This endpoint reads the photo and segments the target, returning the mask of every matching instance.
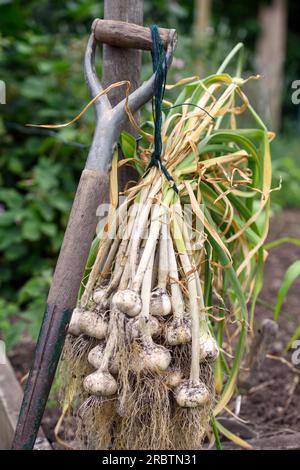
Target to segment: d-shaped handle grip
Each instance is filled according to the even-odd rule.
[[[152,46],[151,32],[149,28],[134,24],[121,21],[111,20],[95,19],[92,25],[92,30],[97,41],[106,44],[117,47],[128,48],[132,48],[144,50],[151,50]],[[159,33],[166,50],[168,45],[176,36],[176,30],[174,29],[159,28]]]

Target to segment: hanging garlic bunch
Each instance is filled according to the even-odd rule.
[[[222,120],[227,114],[235,128],[235,116],[245,111],[248,103],[241,89],[243,82],[223,73],[189,84],[184,91],[184,103],[178,112],[172,109],[164,121],[162,129],[164,166],[173,177],[178,191],[167,182],[159,168],[151,168],[138,184],[126,191],[124,200],[109,216],[106,230],[98,244],[95,258],[83,280],[84,290],[73,313],[63,363],[75,365],[66,379],[66,394],[80,418],[78,437],[88,448],[143,449],[176,449],[199,448],[208,428],[216,393],[220,396],[214,414],[223,409],[232,396],[245,342],[247,323],[246,301],[256,289],[255,278],[258,268],[256,257],[263,259],[261,246],[266,233],[261,234],[255,223],[258,216],[265,213],[270,191],[268,140],[269,136],[265,130],[220,129]],[[214,320],[215,311],[214,298],[230,305],[233,314],[227,319],[223,314]],[[141,146],[133,157],[145,169],[148,150]],[[228,332],[223,325],[231,319],[237,334],[223,339]],[[222,352],[224,344],[230,346],[231,358],[235,347],[236,355],[232,361],[227,361]],[[243,102],[239,106],[234,103],[238,98]],[[212,118],[219,119],[217,129]],[[232,343],[233,336],[238,338],[237,344]],[[191,216],[186,218],[186,205]],[[254,197],[258,203],[252,206]]]

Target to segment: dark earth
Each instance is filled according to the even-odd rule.
[[[285,352],[285,347],[296,328],[300,323],[300,310],[299,306],[300,278],[291,288],[283,305],[279,320],[279,330],[277,338],[273,341],[251,388],[242,397],[239,415],[239,421],[233,421],[229,415],[224,415],[226,426],[246,440],[253,438],[257,440],[271,436],[275,439],[274,447],[281,448],[281,436],[287,436],[288,441],[300,431],[300,365],[292,365],[291,358],[293,351]],[[300,258],[300,248],[291,244],[284,244],[270,250],[266,263],[265,270],[264,287],[260,295],[260,300],[256,309],[256,320],[258,324],[265,318],[273,319],[273,309],[278,291],[285,271],[292,263]],[[286,210],[272,217],[268,241],[287,236],[300,239],[300,210]],[[33,357],[34,347],[31,341],[25,340],[14,348],[9,356],[15,370],[17,378],[21,381],[30,366]],[[54,441],[54,427],[59,417],[59,410],[52,398],[45,413],[42,425],[45,433],[50,442]],[[233,402],[231,409],[235,408]],[[275,436],[279,436],[277,442]]]

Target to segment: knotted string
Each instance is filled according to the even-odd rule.
[[[152,109],[154,124],[154,147],[148,167],[148,169],[155,166],[161,170],[167,180],[171,182],[174,190],[178,194],[178,190],[174,181],[174,180],[162,162],[161,158],[162,148],[162,139],[161,135],[162,121],[162,103],[164,96],[166,83],[167,71],[166,55],[164,50],[164,46],[159,33],[158,27],[155,24],[150,26],[152,41],[152,48],[151,53],[152,57],[153,71],[155,74],[154,88],[152,102]]]

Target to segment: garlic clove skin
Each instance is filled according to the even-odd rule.
[[[168,294],[165,289],[159,288],[152,291],[150,301],[150,314],[154,316],[166,316],[170,314],[172,310],[172,307],[170,298]]]
[[[100,344],[91,349],[88,355],[88,362],[96,369],[97,369],[101,368],[105,349],[105,344],[104,342]],[[117,360],[113,357],[109,362],[109,372],[112,374],[117,374],[119,369],[118,366]]]
[[[130,331],[130,335],[132,339],[137,339],[142,337],[142,333],[139,319],[132,319],[128,321]],[[162,327],[161,326],[158,320],[154,317],[150,316],[150,335],[153,337],[158,336],[161,332]]]
[[[151,372],[159,372],[167,370],[170,364],[171,360],[171,355],[169,351],[164,347],[156,344],[152,342],[146,341],[143,345],[138,358],[134,367],[137,372],[141,372],[143,370],[147,370]]]
[[[204,339],[200,338],[200,362],[208,361],[213,362],[218,358],[219,353],[219,349],[216,341],[211,335],[207,335]]]
[[[83,310],[77,307],[73,311],[71,319],[68,330],[68,332],[74,336],[79,336],[81,333],[80,324],[80,320],[82,313],[83,315]]]
[[[80,322],[79,322],[82,333],[94,338],[101,339],[105,338],[107,332],[108,326],[107,322],[103,318],[102,316],[95,312],[86,310],[82,314],[80,318]]]
[[[175,398],[177,403],[180,407],[189,408],[193,408],[203,406],[210,401],[211,395],[208,389],[204,383],[199,380],[195,381],[190,380],[186,380],[177,386],[174,392]]]
[[[83,382],[83,386],[86,392],[88,392],[90,395],[103,396],[105,397],[114,395],[117,391],[118,386],[116,381],[114,377],[107,371],[97,370],[91,374],[86,377]]]
[[[106,344],[102,343],[91,349],[88,355],[88,361],[95,369],[99,369],[101,367],[104,353],[105,345]]]
[[[182,319],[178,320],[174,320],[166,327],[165,336],[167,343],[171,346],[190,343],[191,341],[191,321],[188,319]]]
[[[96,288],[93,294],[93,301],[98,305],[100,305],[106,308],[108,305],[108,300],[106,296],[106,290],[102,288]]]
[[[168,387],[172,389],[178,387],[183,380],[183,378],[182,374],[180,370],[172,370],[168,372],[165,378],[165,382]]]
[[[135,317],[141,312],[142,308],[142,301],[140,295],[136,292],[130,289],[125,289],[127,290],[122,290],[115,293],[113,297],[112,302],[113,307],[119,310],[130,317]]]

